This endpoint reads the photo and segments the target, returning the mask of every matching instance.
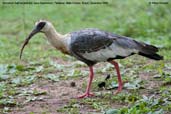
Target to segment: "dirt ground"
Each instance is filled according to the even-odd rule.
[[[41,99],[37,100],[35,100],[24,103],[23,102],[25,98],[20,97],[16,98],[19,103],[19,104],[23,104],[22,106],[14,107],[9,114],[67,114],[66,112],[62,113],[63,112],[57,112],[57,110],[65,106],[70,103],[71,100],[76,100],[79,102],[80,99],[75,98],[79,95],[83,94],[84,90],[82,86],[83,86],[83,83],[87,82],[88,78],[88,76],[84,77],[79,77],[71,79],[66,80],[62,80],[58,82],[53,82],[49,80],[42,79],[42,78],[37,80],[34,84],[32,84],[27,87],[25,87],[25,89],[30,90],[37,90],[40,92],[46,92],[46,94],[41,95],[37,96]],[[145,88],[147,89],[143,89],[137,90],[141,93],[145,95],[147,95],[151,93],[147,90],[151,90],[156,88],[161,85],[156,81],[153,80],[153,78],[149,72],[144,71],[139,73],[139,78],[143,80],[147,80],[149,82],[145,84]],[[82,104],[80,108],[79,106],[79,113],[82,114],[87,114],[91,113],[100,114],[102,114],[98,111],[92,108],[85,104]],[[116,103],[111,103],[111,108],[119,108],[123,106],[123,105],[126,106],[127,104],[118,103],[114,102]],[[100,90],[101,93],[110,92],[112,96],[112,91],[116,91],[116,89],[112,89],[114,90]],[[94,96],[95,99],[100,99],[100,97],[98,96]],[[75,82],[75,86],[72,86],[71,83]],[[125,91],[126,91],[130,92],[124,88],[122,92]],[[64,62],[58,61],[56,62],[61,63],[63,63]],[[97,76],[96,77],[95,75],[94,80],[96,80]],[[84,67],[80,69],[85,69],[85,67]],[[101,65],[102,64],[99,64],[99,68]]]
[[[50,114],[66,114],[57,112],[57,110],[63,107],[67,104],[73,99],[79,100],[81,100],[76,98],[78,95],[83,94],[82,83],[85,81],[87,81],[88,77],[84,77],[84,78],[73,79],[56,82],[55,83],[50,81],[44,80],[40,80],[26,88],[30,90],[31,90],[35,89],[39,91],[45,92],[48,94],[39,96],[40,98],[41,96],[41,100],[37,100],[26,103],[22,106],[14,108],[9,114]],[[82,108],[81,106],[80,109],[80,114],[83,114],[94,113],[98,114],[99,113],[95,110],[83,104]],[[147,89],[155,88],[158,84],[154,82],[152,84],[152,82],[145,85],[148,87]],[[140,74],[140,78],[147,80],[149,80],[149,76],[148,76],[144,74]],[[122,106],[121,104],[112,104],[114,108],[118,108]],[[74,87],[71,86],[71,82],[72,83],[75,82],[76,86]],[[140,91],[144,94],[148,94],[148,92]],[[19,98],[18,101],[20,101],[22,104],[22,98]],[[114,91],[116,90],[112,90],[110,91]],[[105,92],[107,91],[103,91],[101,92]],[[122,90],[125,91],[127,90]],[[47,112],[49,113],[44,113]]]
[[[17,108],[13,108],[15,109],[9,114],[29,114],[30,112],[34,112],[34,114],[39,114],[45,112],[47,112],[51,114],[56,114],[57,112],[56,110],[61,107],[62,107],[68,103],[71,99],[77,99],[73,97],[75,97],[80,94],[82,94],[81,87],[82,86],[80,86],[83,80],[83,79],[74,80],[74,81],[76,84],[76,86],[75,87],[71,87],[71,82],[73,82],[73,80],[62,81],[54,83],[53,83],[49,81],[44,80],[40,80],[36,83],[32,85],[31,85],[26,89],[35,89],[41,91],[43,91],[47,93],[46,95],[42,95],[42,100],[38,101],[35,101],[27,103],[21,107]],[[84,109],[83,110],[84,112]]]

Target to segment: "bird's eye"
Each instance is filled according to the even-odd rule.
[[[41,30],[44,26],[45,26],[46,22],[41,22],[37,24],[37,29]]]

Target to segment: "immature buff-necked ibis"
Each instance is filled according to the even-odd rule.
[[[87,84],[86,92],[82,95],[77,98],[81,98],[93,96],[94,95],[90,93],[90,89],[92,81],[94,76],[93,69],[93,65],[94,65],[99,62],[106,62],[104,61],[111,63],[115,68],[117,73],[118,81],[119,85],[117,91],[114,93],[117,93],[121,91],[123,86],[119,69],[119,67],[118,63],[113,60],[117,59],[121,59],[125,58],[134,54],[138,54],[154,60],[161,60],[164,58],[163,57],[157,54],[158,50],[158,48],[154,46],[141,42],[136,41],[130,38],[123,36],[121,36],[107,32],[92,28],[80,30],[63,35],[59,34],[55,29],[51,22],[43,20],[39,20],[41,21],[36,22],[35,27],[33,30],[25,40],[21,50],[20,57],[21,59],[23,48],[24,50],[25,45],[27,45],[29,41],[36,33],[41,32],[45,34],[48,40],[51,44],[54,47],[62,52],[62,53],[67,54],[73,56],[77,59],[87,64],[88,66],[90,71],[88,85]]]

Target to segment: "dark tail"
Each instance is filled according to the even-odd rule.
[[[158,54],[147,54],[140,52],[138,54],[146,57],[151,59],[158,60],[163,60],[163,56],[162,56]]]
[[[151,59],[158,60],[163,60],[163,56],[162,56],[158,54],[157,53],[159,49],[156,47],[152,45],[147,44],[140,42],[135,42],[138,44],[139,52],[138,54],[146,57]]]

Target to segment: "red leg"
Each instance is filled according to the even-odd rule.
[[[94,76],[93,69],[93,67],[91,66],[89,66],[90,73],[89,78],[88,84],[86,90],[86,92],[82,95],[77,98],[81,98],[90,97],[94,95],[90,93],[91,84]]]
[[[123,86],[121,77],[118,63],[114,61],[110,61],[110,63],[114,65],[117,73],[118,81],[119,85],[117,91],[113,94],[115,94],[119,93],[122,89]]]

